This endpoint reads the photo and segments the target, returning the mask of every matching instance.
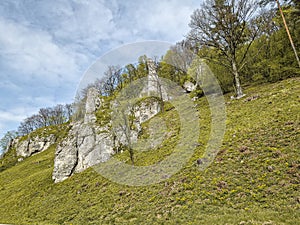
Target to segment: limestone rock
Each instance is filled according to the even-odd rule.
[[[76,147],[76,136],[73,136],[73,130],[71,129],[67,138],[65,139],[57,146],[55,155],[54,168],[52,176],[55,182],[59,182],[64,180],[68,178],[73,172],[77,164],[78,160],[78,151]]]
[[[143,101],[138,105],[134,107],[134,115],[138,122],[140,124],[150,119],[160,112],[161,110],[161,106],[160,101],[154,98],[149,98],[144,101]]]
[[[94,114],[97,109],[100,106],[101,102],[100,98],[99,97],[98,98],[99,94],[98,90],[94,88],[91,88],[88,90],[86,103],[85,107],[85,111],[84,122],[87,123],[92,123],[96,121],[96,117],[95,114]]]
[[[113,131],[114,135],[114,145],[116,150],[118,151],[123,147],[121,146],[125,146],[129,145],[129,140],[131,145],[138,141],[138,137],[142,130],[142,128],[141,124],[146,121],[152,118],[161,111],[161,106],[160,101],[156,98],[151,97],[143,100],[133,107],[133,117],[134,117],[131,129],[127,129],[126,125],[124,124],[116,127],[115,126]]]
[[[95,126],[82,125],[78,133],[78,140],[77,144],[78,148],[78,164],[74,172],[80,172],[86,169],[99,163],[107,161],[111,156],[114,152],[113,140],[112,135],[108,132],[109,128],[107,127],[99,127]]]
[[[198,86],[193,83],[189,81],[186,81],[183,86],[184,90],[188,93],[192,92],[192,91],[196,90],[197,87]]]
[[[104,162],[108,160],[114,152],[113,147],[113,139],[111,134],[107,132],[108,128],[106,127],[98,127],[94,124],[87,124],[80,122],[76,122],[72,127],[69,132],[68,136],[59,144],[56,150],[54,165],[54,169],[52,177],[55,182],[59,182],[65,180],[74,173],[83,171],[84,170],[101,162]]]
[[[18,139],[14,140],[12,145],[15,145],[16,147],[16,152],[17,156],[28,157],[36,153],[42,152],[43,151],[50,147],[50,146],[56,142],[56,138],[55,135],[51,134],[47,136],[40,136],[30,137],[30,136],[25,140],[21,141]]]
[[[147,61],[148,69],[149,67],[149,72],[147,78],[147,83],[143,90],[141,91],[140,96],[141,97],[143,97],[148,96],[148,97],[152,96],[161,97],[163,101],[168,101],[169,99],[166,89],[163,84],[165,84],[164,83],[161,78],[158,77],[156,70],[156,66],[153,60],[149,58]]]
[[[146,121],[155,116],[161,109],[160,101],[156,97],[147,98],[132,107],[125,110],[126,116],[131,117],[131,113],[133,113],[133,126],[128,129],[128,123],[121,123],[124,122],[122,115],[121,114],[120,123],[115,126],[112,125],[114,120],[103,126],[100,126],[95,123],[97,119],[95,115],[96,110],[101,107],[102,102],[99,97],[99,93],[95,88],[88,89],[84,118],[83,120],[72,123],[68,134],[64,140],[58,145],[55,153],[54,170],[52,176],[54,182],[60,182],[66,179],[73,174],[80,172],[88,168],[110,159],[111,156],[117,152],[124,146],[137,142],[139,133],[141,132],[141,124]],[[150,78],[156,76],[154,68],[150,68],[150,73],[148,83],[147,91],[153,90],[155,84]],[[115,108],[119,106],[116,102],[112,102],[111,107]]]
[[[114,152],[113,139],[111,132],[110,134],[109,126],[100,127],[96,125],[96,117],[94,113],[101,104],[97,89],[91,88],[88,92],[85,109],[86,109],[83,121],[78,121],[71,124],[71,128],[66,138],[57,146],[52,177],[55,182],[60,182],[66,179],[74,173],[82,171],[101,162],[104,162],[108,160]]]

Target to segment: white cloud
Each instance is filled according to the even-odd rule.
[[[10,121],[16,121],[24,119],[25,117],[23,116],[18,112],[17,111],[11,112],[0,110],[0,124],[3,124],[3,121],[7,122]],[[22,108],[20,111],[24,111]]]
[[[102,40],[109,39],[111,35],[115,28],[112,22],[112,14],[110,10],[104,6],[103,1],[93,0],[88,1],[74,2],[69,2],[70,5],[62,10],[55,7],[51,14],[54,16],[58,15],[62,17],[63,19],[59,21],[55,26],[56,27],[53,31],[55,38],[62,40],[71,40],[80,47],[84,46],[86,48],[92,49],[98,46],[99,41]],[[74,7],[70,7],[71,4]],[[52,1],[50,4],[53,5]],[[54,6],[50,7],[53,8]]]
[[[181,2],[175,0],[171,5],[171,1],[154,1],[151,8],[143,7],[136,16],[136,20],[139,21],[139,26],[141,27],[145,26],[148,31],[159,34],[161,38],[172,41],[178,41],[182,39],[184,34],[188,31],[188,23],[190,16],[192,12],[192,8],[187,6]],[[139,18],[144,18],[140,21]]]
[[[0,29],[1,33],[5,32],[5,35],[0,35],[0,50],[3,60],[6,64],[14,70],[26,75],[21,77],[16,77],[16,78],[25,82],[31,81],[32,79],[36,79],[46,84],[54,86],[58,85],[58,75],[60,74],[64,75],[64,79],[70,80],[74,75],[78,75],[78,67],[73,55],[65,49],[55,44],[51,36],[47,32],[31,29],[23,25],[0,17]],[[10,76],[18,76],[17,74],[13,74]]]
[[[153,0],[136,1],[130,0],[95,0],[83,1],[71,0],[53,1],[17,0],[13,1],[4,0],[0,2],[0,75],[1,82],[0,87],[0,135],[5,130],[10,130],[12,126],[42,107],[52,106],[65,100],[70,102],[82,75],[95,60],[106,52],[123,44],[146,40],[157,40],[171,42],[180,41],[188,30],[188,24],[192,11],[200,4],[198,0],[171,0],[167,1]]]
[[[188,25],[192,11],[200,5],[200,1],[192,0],[180,1],[182,0],[176,0],[162,1],[158,0],[138,1],[131,1],[115,0],[110,4],[110,8],[115,12],[114,21],[118,29],[130,31],[130,35],[137,36],[144,39],[152,39],[173,42],[180,41],[189,29]]]
[[[12,130],[16,130],[19,123],[20,122],[22,121],[28,116],[35,112],[34,110],[25,109],[24,107],[17,107],[7,111],[5,110],[0,110],[0,139],[6,132],[7,131]],[[26,114],[29,113],[31,114]]]

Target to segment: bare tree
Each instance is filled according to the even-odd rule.
[[[195,10],[191,17],[191,21],[189,25],[192,29],[188,35],[188,39],[198,45],[215,50],[219,55],[218,63],[229,69],[232,75],[233,75],[237,98],[243,97],[243,93],[240,81],[240,75],[239,73],[245,64],[245,60],[249,49],[255,39],[259,35],[260,27],[258,24],[252,26],[255,21],[255,13],[258,9],[258,4],[253,0],[207,0],[202,4],[200,9]]]
[[[21,122],[18,128],[18,133],[21,135],[26,135],[32,132],[36,129],[36,123],[34,121],[34,117],[36,116],[32,116],[27,118],[22,122]]]
[[[74,104],[65,104],[65,112],[67,119],[67,121],[71,120],[72,116],[74,112]]]
[[[105,77],[104,79],[105,79],[104,87],[104,92],[108,95],[112,95],[115,90],[121,83],[122,82],[121,77],[121,70],[119,66],[109,66],[106,72],[104,73]]]
[[[51,124],[50,120],[51,108],[49,107],[45,108],[42,108],[40,109],[38,114],[39,114],[40,116],[39,121],[40,119],[41,126],[49,126]]]
[[[53,125],[57,125],[62,124],[66,122],[71,119],[71,117],[73,114],[73,104],[67,104],[65,105],[59,104],[53,107],[41,108],[38,113],[26,118],[23,122],[21,122],[18,128],[18,133],[21,135],[26,135],[30,133],[39,128]]]
[[[194,56],[194,54],[192,50],[192,44],[188,41],[190,40],[184,40],[180,42],[179,42],[174,45],[170,47],[170,49],[166,55],[165,54],[164,61],[165,61],[173,66],[177,67],[175,68],[183,72],[186,72],[191,64],[193,60]]]

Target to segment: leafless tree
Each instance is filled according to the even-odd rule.
[[[175,68],[183,72],[187,72],[187,71],[193,60],[194,56],[191,43],[190,44],[189,40],[184,40],[180,42],[179,42],[172,46],[171,47],[168,53],[165,55],[164,60],[165,61],[173,66],[177,67]]]
[[[107,70],[104,74],[105,76],[104,78],[105,82],[103,87],[104,91],[107,95],[109,95],[113,94],[113,93],[118,86],[119,85],[121,85],[122,81],[121,74],[121,70],[119,66],[109,66]]]
[[[48,126],[53,125],[57,125],[62,124],[66,122],[71,119],[73,112],[73,105],[69,104],[64,105],[60,104],[57,105],[53,107],[41,108],[38,113],[26,118],[23,122],[21,122],[18,128],[18,131],[19,135],[26,135],[30,133],[39,128]]]

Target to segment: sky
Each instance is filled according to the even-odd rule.
[[[100,57],[112,50],[125,44],[151,40],[175,43],[182,40],[189,30],[188,24],[190,20],[190,16],[200,5],[200,0],[74,0],[59,0],[55,1],[43,0],[0,0],[0,138],[9,130],[16,130],[21,121],[35,113],[41,108],[54,106],[60,104],[73,102],[77,88],[85,72]]]

